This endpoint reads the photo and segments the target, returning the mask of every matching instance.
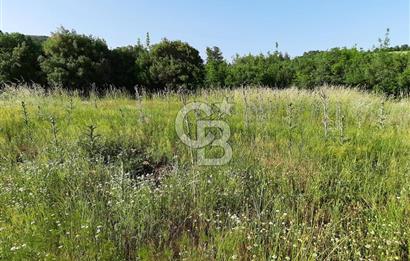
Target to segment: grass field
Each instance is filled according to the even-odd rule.
[[[328,87],[316,91],[249,89],[204,91],[198,95],[180,96],[174,94],[134,97],[115,92],[99,98],[92,95],[88,99],[58,91],[46,95],[39,90],[8,88],[0,93],[0,259],[5,260],[246,260],[408,260],[410,248],[410,100],[392,100],[354,90]],[[220,102],[225,99],[233,104],[232,115],[223,118],[231,128],[230,144],[234,153],[230,163],[223,166],[197,166],[194,151],[181,142],[175,131],[175,118],[179,110],[190,101]],[[196,115],[191,115],[187,127],[192,128]]]

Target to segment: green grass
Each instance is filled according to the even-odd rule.
[[[118,92],[111,93],[102,98],[92,96],[86,99],[59,91],[46,95],[39,90],[9,88],[0,93],[0,259],[5,260],[236,260],[409,260],[410,208],[410,100],[395,101],[353,90],[334,88],[327,88],[314,92],[291,89],[280,91],[258,89],[205,91],[200,94],[182,97],[173,94],[144,97],[138,101]],[[183,144],[176,135],[174,124],[177,113],[187,101],[221,102],[224,98],[234,104],[232,116],[226,118],[232,133],[229,142],[234,150],[231,163],[220,167],[195,166],[195,153]]]

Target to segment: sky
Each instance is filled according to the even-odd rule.
[[[110,48],[135,44],[139,38],[144,42],[146,32],[150,33],[152,43],[156,43],[165,37],[171,40],[183,40],[199,50],[203,56],[207,46],[219,46],[228,60],[236,54],[244,55],[249,53],[256,54],[275,50],[275,42],[279,42],[279,50],[288,53],[292,56],[300,55],[309,50],[324,50],[334,47],[351,47],[355,45],[367,49],[378,44],[378,38],[384,37],[387,27],[391,30],[390,36],[392,45],[410,44],[410,0],[237,0],[95,0],[1,0],[0,29],[5,32],[17,32],[33,35],[48,35],[62,25],[68,29],[75,29],[78,33],[89,34],[105,39]]]

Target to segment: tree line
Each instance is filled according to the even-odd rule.
[[[140,41],[132,46],[109,49],[105,41],[97,37],[80,34],[73,30],[61,28],[46,38],[28,36],[17,33],[4,33],[0,31],[0,85],[16,82],[38,83],[46,87],[58,86],[70,90],[77,90],[86,94],[92,89],[96,91],[103,91],[112,85],[133,92],[136,85],[149,91],[178,90],[193,90],[197,88],[225,87],[230,88],[246,85],[258,85],[275,88],[284,88],[290,86],[296,86],[300,88],[312,88],[326,84],[353,86],[383,92],[392,95],[407,94],[410,90],[410,49],[407,45],[390,47],[388,32],[377,48],[366,50],[355,48],[335,48],[325,51],[311,51],[294,58],[289,57],[286,53],[279,52],[277,43],[276,50],[267,54],[236,56],[231,63],[227,61],[218,47],[206,48],[207,59],[203,61],[198,51],[187,43],[180,41],[172,41],[165,39],[156,44],[151,44],[148,33],[144,45]]]

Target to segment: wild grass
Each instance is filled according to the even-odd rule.
[[[8,88],[0,93],[0,260],[301,260],[409,260],[410,206],[410,131],[410,100],[395,100],[350,89],[327,87],[312,92],[294,89],[276,90],[257,88],[204,91],[196,95],[159,94],[151,96],[140,94],[136,98],[114,91],[101,98],[95,95],[85,98],[58,90],[46,93],[40,89]],[[229,142],[234,150],[231,163],[221,167],[196,166],[194,155],[177,137],[174,124],[177,112],[189,101],[221,102],[224,98],[235,105],[231,116],[225,119],[230,124],[232,136]]]

